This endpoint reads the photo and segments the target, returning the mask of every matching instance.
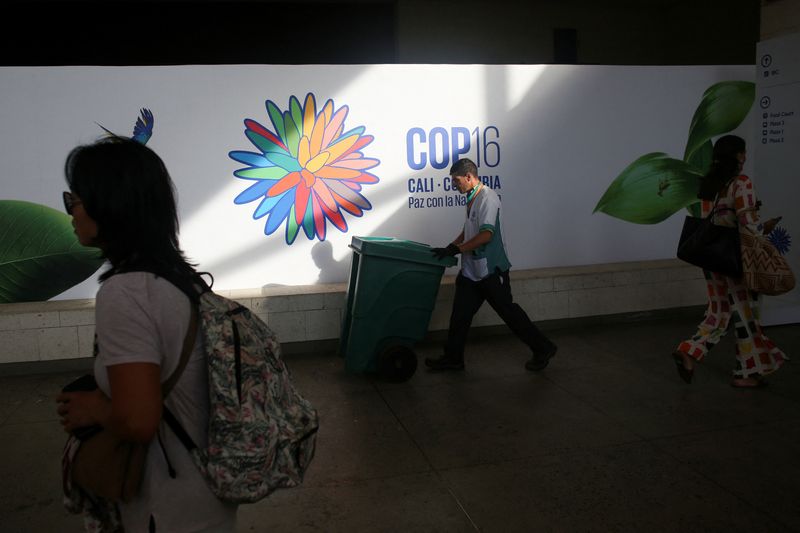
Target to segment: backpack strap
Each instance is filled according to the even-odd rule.
[[[178,366],[171,376],[162,386],[162,397],[165,398],[178,381],[184,371],[194,347],[199,322],[197,305],[190,301],[190,306],[191,310],[189,326],[183,342],[182,350]],[[162,401],[162,418],[181,441],[189,451],[196,447],[191,438],[180,424],[175,416]],[[170,477],[175,478],[176,474],[175,470],[172,466],[159,434],[159,442],[166,460]]]
[[[197,448],[197,446],[172,412],[164,405],[163,410],[162,417],[173,432],[189,452]]]
[[[175,371],[162,386],[162,397],[165,398],[175,385],[183,373],[193,350],[198,328],[198,310],[196,305],[190,302],[190,320],[187,332],[183,342],[179,363]]]
[[[199,319],[197,306],[192,303],[190,322],[187,334],[184,340],[181,356],[177,369],[163,386],[164,396],[172,389],[180,377],[187,364],[193,348],[198,328]],[[190,451],[197,447],[191,438],[174,415],[164,403],[162,409],[162,417],[167,424],[186,448]]]

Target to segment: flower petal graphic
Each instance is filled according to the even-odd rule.
[[[282,154],[272,153],[265,154],[267,159],[279,167],[286,169],[288,171],[298,171],[302,168],[296,159],[290,156]]]
[[[298,99],[294,96],[290,96],[290,111],[291,117],[298,131],[298,135],[301,136],[304,134],[303,129],[303,111]]]
[[[260,150],[265,154],[270,153],[279,153],[288,155],[288,153],[285,149],[259,134],[251,130],[246,130],[245,133],[246,137]]]
[[[337,207],[336,202],[331,193],[328,187],[323,180],[320,179],[315,182],[313,186],[313,189],[319,198],[328,208],[335,211]]]
[[[347,216],[361,216],[373,206],[362,194],[362,187],[379,182],[379,177],[367,172],[381,164],[378,159],[366,157],[362,150],[375,140],[372,136],[366,135],[364,126],[347,129],[344,124],[350,109],[345,105],[337,109],[332,99],[327,99],[321,108],[317,109],[317,97],[309,91],[302,101],[295,95],[289,97],[288,106],[284,112],[271,99],[264,102],[273,131],[252,119],[245,119],[245,135],[258,151],[233,150],[228,153],[230,158],[245,166],[233,172],[235,177],[252,181],[234,199],[234,204],[259,203],[253,213],[253,219],[265,218],[264,233],[269,236],[285,225],[285,241],[288,246],[295,241],[301,229],[309,240],[326,240],[328,221],[339,230],[344,232],[348,230]]]
[[[312,187],[316,180],[316,176],[308,170],[304,168],[300,172],[301,176],[303,179],[305,186],[309,188]]]
[[[306,167],[306,165],[310,158],[309,139],[305,135],[299,140],[297,159],[298,164],[302,167]]]
[[[258,207],[254,212],[253,217],[254,219],[258,219],[264,216],[274,209],[277,204],[286,196],[291,196],[291,193],[286,193],[273,197],[265,197],[261,202]]]
[[[309,93],[306,98],[303,114],[303,135],[304,135],[310,138],[313,130],[316,114],[316,105],[313,94]]]
[[[353,152],[357,151],[366,146],[370,144],[375,138],[371,136],[365,136],[360,138],[342,155],[343,157]]]
[[[262,196],[266,195],[267,191],[278,181],[272,180],[262,180],[257,182],[241,193],[234,199],[234,203],[238,204],[242,204],[251,202]]]
[[[339,211],[338,207],[334,210],[329,209],[324,203],[321,203],[321,207],[326,216],[340,231],[345,232],[347,229],[347,224],[343,216]]]
[[[361,209],[356,205],[344,198],[335,193],[332,193],[338,204],[339,204],[340,208],[356,216],[360,217],[363,213]]]
[[[228,154],[231,159],[233,159],[238,162],[255,167],[263,167],[272,166],[272,163],[267,160],[263,155],[245,151],[232,151]]]
[[[334,105],[333,100],[329,99],[323,107],[321,112],[324,117],[324,125],[330,124],[333,114],[334,114],[333,109]]]
[[[243,169],[240,169],[234,172],[235,176],[243,179],[258,180],[267,179],[276,180],[284,177],[289,171],[279,166],[270,166],[268,167],[259,167]]]
[[[321,146],[326,147],[338,136],[337,133],[343,126],[344,121],[348,113],[348,106],[344,106],[335,113],[326,126],[325,129]]]
[[[303,224],[302,224],[304,232],[309,240],[314,239],[314,219],[312,201],[312,195],[309,195],[309,199],[307,201],[305,213],[303,219]]]
[[[323,150],[331,155],[329,161],[335,161],[353,147],[358,140],[358,136],[352,134],[352,136],[343,138],[334,143]]]
[[[244,122],[247,129],[270,141],[271,142],[284,150],[287,148],[282,141],[271,132],[265,128],[257,122],[247,118]]]
[[[285,139],[286,135],[285,124],[283,119],[283,115],[279,108],[271,101],[266,102],[267,111],[274,126],[279,138]]]
[[[273,208],[269,214],[265,227],[265,234],[269,235],[277,230],[293,209],[294,196],[291,194],[286,194],[281,199]]]
[[[360,136],[364,133],[365,129],[365,127],[361,126],[358,127],[348,131],[341,134],[340,135],[341,138],[347,137],[352,135],[356,135]]]
[[[288,111],[284,115],[284,120],[286,127],[286,134],[285,139],[287,147],[292,157],[297,157],[298,151],[298,146],[301,135],[297,123],[296,124]]]
[[[313,213],[314,225],[316,230],[316,234],[320,241],[324,241],[326,236],[326,224],[325,215],[320,206],[320,202],[314,193],[311,198],[312,202],[312,207],[311,212]]]
[[[301,176],[299,172],[292,172],[279,181],[268,190],[268,196],[277,196],[298,185],[301,181]]]
[[[326,152],[322,152],[306,164],[306,168],[311,172],[315,173],[319,171],[325,165],[329,158],[329,154]]]
[[[329,166],[326,165],[314,173],[320,178],[333,179],[354,179],[361,175],[361,171],[352,169]]]
[[[331,180],[326,182],[331,190],[333,194],[337,195],[350,203],[364,209],[371,209],[371,204],[362,195],[348,187],[345,183]]]
[[[359,183],[376,183],[380,180],[375,176],[368,173],[361,173],[357,178],[353,178],[351,181]]]
[[[320,153],[322,146],[324,131],[325,129],[324,118],[321,113],[314,125],[313,129],[311,130],[310,147],[310,151],[312,158]]]
[[[375,167],[379,164],[379,160],[375,159],[361,158],[363,159],[353,159],[341,158],[330,165],[334,167],[343,168],[365,170]]]
[[[295,197],[296,220],[300,225],[303,221],[308,207],[308,199],[310,194],[310,190],[306,185],[304,181],[300,181],[295,190],[296,199]]]
[[[294,205],[292,205],[287,221],[285,236],[286,242],[288,244],[292,244],[296,238],[299,231],[299,225],[295,219],[295,209]]]

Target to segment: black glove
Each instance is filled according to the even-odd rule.
[[[457,245],[453,243],[449,243],[447,247],[443,248],[434,248],[431,250],[433,255],[440,260],[446,257],[452,257],[460,253],[460,251]]]

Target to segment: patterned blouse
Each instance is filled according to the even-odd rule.
[[[747,226],[757,234],[761,234],[763,229],[759,221],[758,211],[761,203],[757,198],[751,179],[745,175],[739,175],[720,193],[714,217],[714,223],[722,226],[735,227],[738,219],[738,224]],[[702,216],[707,217],[714,205],[714,200],[702,200]]]

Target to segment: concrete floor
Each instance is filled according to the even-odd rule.
[[[240,507],[240,532],[502,531],[759,532],[800,531],[800,361],[789,362],[761,390],[737,390],[728,386],[734,346],[730,335],[717,347],[688,386],[679,379],[669,354],[676,343],[692,333],[700,315],[621,324],[548,330],[561,349],[549,367],[537,376],[523,370],[527,350],[508,335],[476,338],[468,347],[466,372],[434,375],[422,369],[406,384],[389,384],[343,373],[343,361],[331,353],[287,355],[298,388],[321,412],[317,455],[301,488],[279,491],[260,503]],[[80,520],[61,509],[59,453],[64,439],[54,412],[54,393],[76,372],[0,377],[0,532],[80,532]],[[800,360],[800,325],[768,328],[768,334],[789,354]],[[418,346],[419,359],[440,352],[438,342]]]

